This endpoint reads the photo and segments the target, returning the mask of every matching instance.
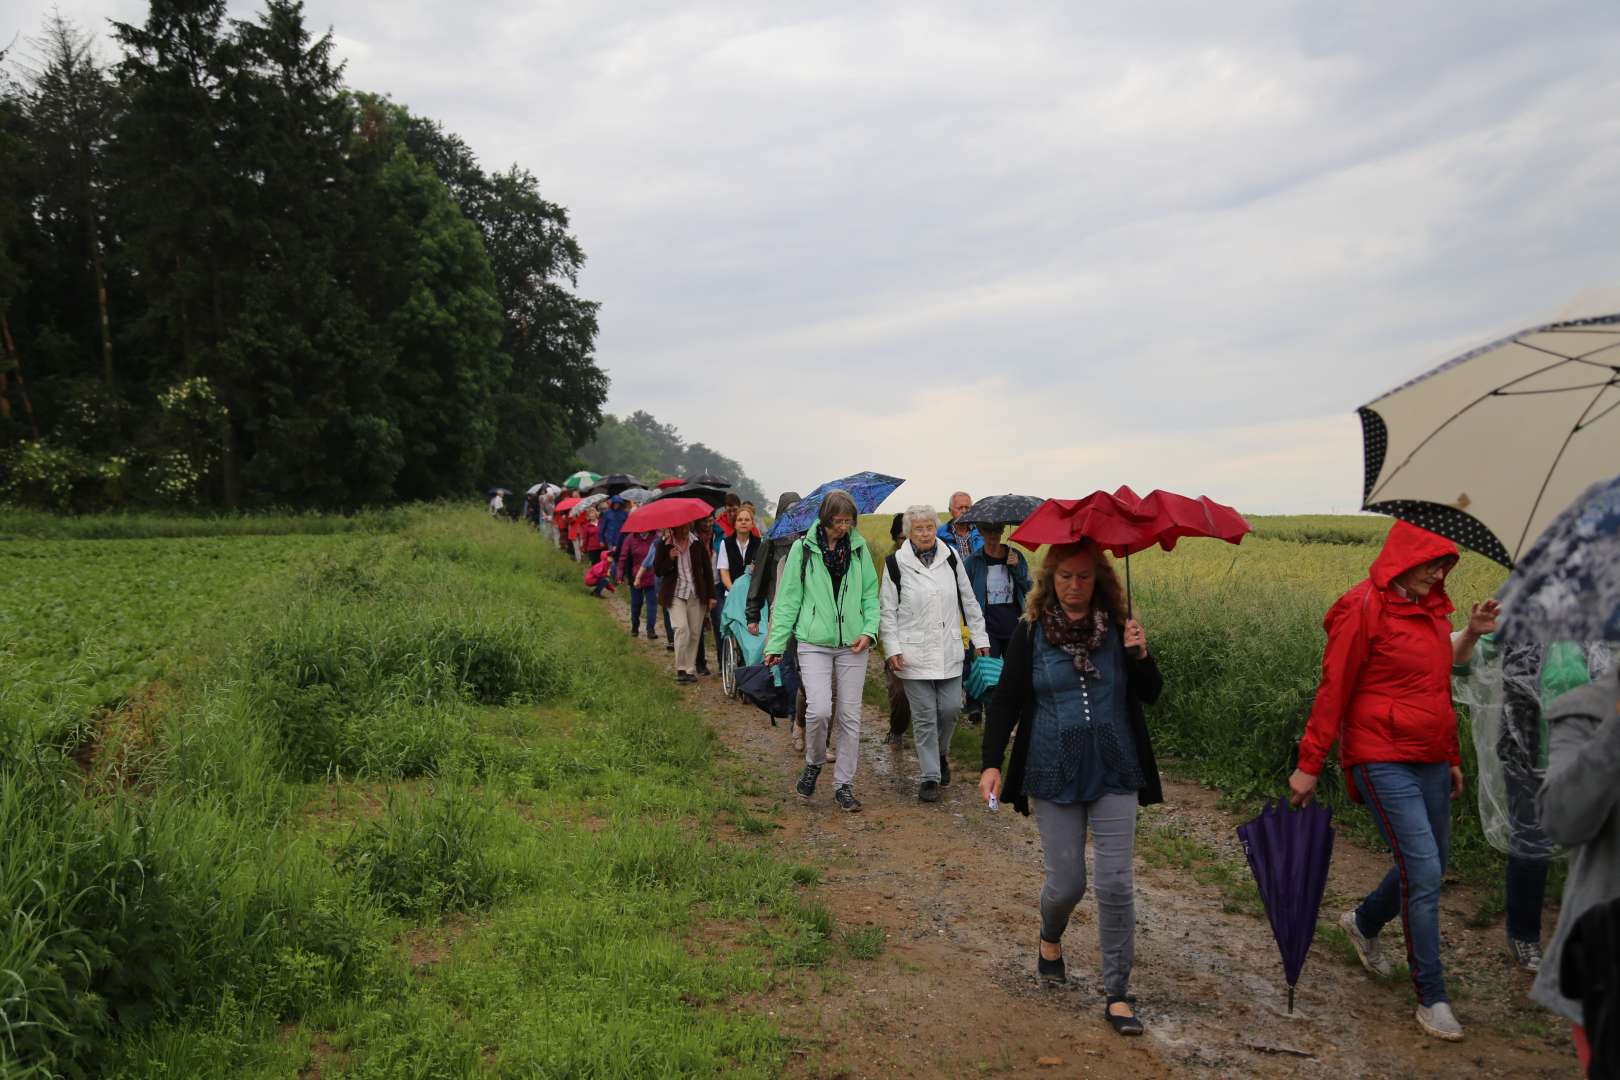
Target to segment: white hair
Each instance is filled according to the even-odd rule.
[[[965,491],[958,490],[950,496],[949,503],[954,503],[958,497],[967,498],[971,504],[972,500],[971,495]]]
[[[939,523],[939,517],[936,511],[931,505],[919,504],[908,507],[904,513],[905,530],[909,533],[914,523],[918,520],[926,520],[932,523],[937,527]]]

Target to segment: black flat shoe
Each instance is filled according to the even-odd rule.
[[[1135,1000],[1134,996],[1107,996],[1104,1015],[1117,1034],[1124,1036],[1142,1036],[1145,1032],[1145,1028],[1139,1018],[1133,1015],[1121,1016],[1113,1014],[1110,1007],[1117,1003],[1124,1003],[1134,1007]]]
[[[1065,960],[1061,957],[1055,960],[1048,960],[1037,951],[1037,968],[1038,976],[1044,985],[1061,985],[1067,983]]]

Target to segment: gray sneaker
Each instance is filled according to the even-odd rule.
[[[1376,936],[1369,938],[1362,935],[1357,924],[1354,909],[1341,915],[1340,925],[1354,948],[1363,966],[1370,972],[1381,977],[1389,977],[1393,970],[1389,960],[1382,955],[1381,944]]]
[[[1532,974],[1537,974],[1542,960],[1542,952],[1538,941],[1523,940],[1509,937],[1508,942],[1510,954],[1519,970]]]
[[[1434,1037],[1447,1041],[1462,1041],[1463,1031],[1448,1002],[1441,1001],[1431,1006],[1419,1006],[1416,1011],[1416,1019],[1424,1032]]]

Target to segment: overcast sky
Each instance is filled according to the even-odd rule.
[[[1253,512],[1353,511],[1360,501],[1361,449],[1355,407],[1470,346],[1557,314],[1579,291],[1620,281],[1620,64],[1620,5],[1610,0],[1425,3],[1175,2],[1146,4],[598,3],[311,0],[310,24],[335,31],[353,87],[384,92],[462,135],[492,169],[516,161],[536,172],[548,197],[568,207],[589,260],[580,291],[603,304],[597,357],[613,379],[609,411],[647,410],[737,459],[772,493],[869,467],[909,478],[890,503],[944,502],[952,489],[1074,497],[1123,483],[1207,494]],[[61,0],[62,13],[95,30],[110,16],[140,22],[145,3]],[[49,5],[27,0],[7,17],[31,34]]]

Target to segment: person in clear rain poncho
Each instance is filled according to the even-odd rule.
[[[1505,895],[1507,944],[1513,960],[1523,970],[1534,974],[1541,963],[1541,923],[1546,884],[1551,862],[1560,853],[1537,821],[1536,797],[1545,777],[1548,749],[1546,707],[1562,694],[1595,680],[1615,667],[1614,648],[1605,642],[1501,645],[1492,633],[1477,639],[1471,653],[1462,641],[1453,670],[1454,700],[1468,707],[1479,772],[1477,788],[1482,827],[1490,844],[1507,856]],[[1453,638],[1468,636],[1460,630]]]

